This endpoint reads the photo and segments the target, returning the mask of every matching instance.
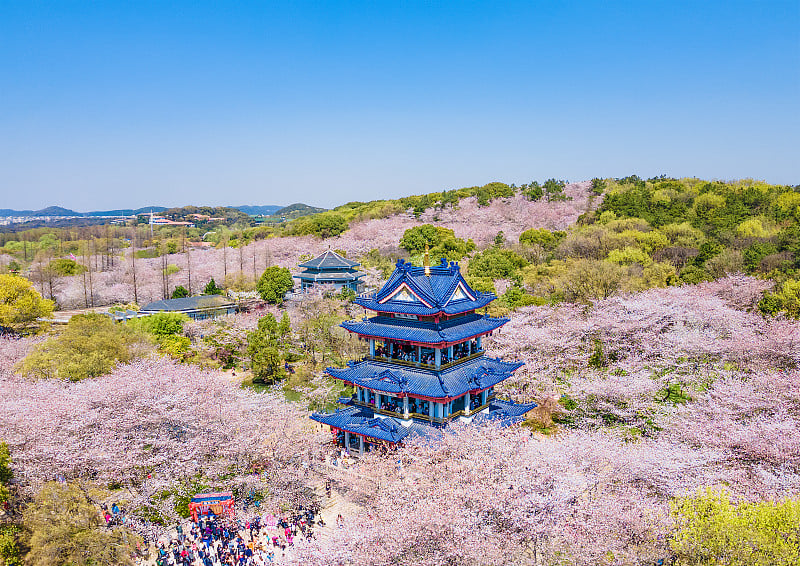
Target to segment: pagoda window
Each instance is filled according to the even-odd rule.
[[[396,414],[403,415],[404,411],[404,403],[403,399],[386,395],[381,395],[381,401],[380,410],[384,412],[394,413]]]
[[[474,394],[468,394],[470,411],[474,410],[482,405],[482,397],[483,397],[482,393]]]

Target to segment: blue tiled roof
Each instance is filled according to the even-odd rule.
[[[498,359],[482,356],[439,372],[404,367],[389,363],[366,361],[352,363],[346,368],[327,368],[327,373],[333,377],[363,387],[385,393],[402,396],[407,394],[439,399],[459,397],[469,391],[486,389],[507,379],[524,363],[520,362],[506,362]]]
[[[376,417],[371,409],[354,406],[350,406],[331,413],[313,413],[311,419],[335,428],[368,437],[395,443],[415,435],[434,440],[442,437],[443,431],[440,427],[417,422],[413,422],[409,427],[405,427],[400,421],[391,417],[382,418]],[[524,404],[518,404],[508,401],[494,400],[490,403],[488,412],[480,412],[473,418],[473,423],[496,422],[504,427],[524,421],[524,414],[536,407],[536,403]]]
[[[357,407],[348,407],[332,413],[315,413],[311,415],[312,420],[343,430],[377,439],[395,443],[415,432],[419,433],[416,427],[405,427],[398,420],[391,417],[383,418],[375,417],[371,410]]]
[[[380,316],[358,321],[346,321],[340,325],[351,332],[363,335],[429,344],[440,344],[446,342],[457,342],[479,335],[485,334],[503,326],[510,319],[485,317],[475,314],[439,323],[401,319]]]
[[[299,267],[315,269],[347,269],[358,266],[361,264],[355,261],[349,260],[332,250],[328,250],[316,258],[300,264]]]
[[[509,401],[495,399],[490,402],[487,413],[479,413],[473,420],[474,423],[490,422],[497,422],[502,427],[506,427],[524,421],[526,413],[536,407],[537,403],[520,404]]]
[[[444,258],[439,266],[430,267],[427,276],[424,267],[415,267],[401,259],[396,263],[396,268],[385,285],[377,293],[361,295],[354,302],[366,308],[377,311],[423,315],[430,315],[439,313],[456,314],[483,307],[496,298],[493,293],[478,293],[471,289],[462,276],[458,264],[454,262],[448,264]],[[403,288],[410,290],[410,293],[403,294]]]

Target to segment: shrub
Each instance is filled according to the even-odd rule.
[[[502,296],[502,301],[508,308],[513,309],[533,305],[541,305],[545,303],[543,299],[527,294],[521,286],[517,285],[511,285]]]
[[[15,367],[20,373],[37,377],[67,379],[74,381],[97,376],[110,372],[117,363],[131,361],[144,346],[144,342],[128,324],[116,324],[108,316],[92,313],[73,316],[61,334],[35,346],[31,353]]]
[[[776,502],[769,501],[733,503],[725,490],[719,491],[709,488],[693,496],[676,499],[671,502],[671,508],[677,527],[670,541],[670,547],[676,555],[678,565],[698,565],[711,564],[788,566],[800,563],[800,501],[787,498]]]
[[[616,249],[611,251],[608,255],[607,259],[609,261],[623,265],[640,264],[638,265],[646,266],[653,262],[648,254],[640,249],[635,247],[628,246],[622,249]]]
[[[189,317],[184,314],[180,313],[159,312],[149,316],[131,320],[127,323],[146,332],[157,338],[176,335],[182,333],[184,324],[189,321]]]

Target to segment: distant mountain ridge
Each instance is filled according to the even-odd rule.
[[[159,213],[166,211],[169,207],[157,206],[148,206],[135,209],[118,209],[101,211],[79,212],[59,206],[51,206],[38,210],[28,210],[0,209],[0,217],[37,216],[68,216],[87,217],[110,216],[128,216],[152,212]],[[270,216],[280,212],[284,213],[301,210],[325,211],[326,210],[302,204],[294,204],[287,207],[279,205],[245,205],[229,207],[233,208],[252,216],[262,215]]]
[[[162,212],[168,209],[160,206],[144,207],[137,209],[120,209],[104,211],[78,212],[67,208],[56,206],[50,206],[43,209],[37,210],[26,210],[0,209],[0,216],[76,216],[81,217],[104,216],[128,216],[152,211],[155,212]]]
[[[281,206],[277,205],[243,205],[232,207],[252,216],[256,216],[260,215],[267,216],[272,215],[282,208]]]
[[[292,213],[296,213],[299,215],[304,215],[316,213],[325,212],[327,209],[315,207],[301,203],[295,203],[282,208],[281,208],[274,213],[276,215],[287,215]]]

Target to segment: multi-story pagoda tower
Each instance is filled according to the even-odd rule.
[[[369,354],[362,360],[349,362],[346,368],[327,368],[327,374],[355,387],[353,397],[339,400],[346,406],[331,414],[313,413],[312,419],[330,426],[341,446],[358,455],[378,444],[394,444],[411,434],[429,435],[451,421],[471,421],[475,419],[500,419],[503,424],[519,422],[536,404],[517,404],[495,398],[494,387],[511,376],[522,364],[485,356],[482,339],[507,323],[508,318],[493,318],[475,312],[497,298],[491,293],[479,293],[472,290],[461,275],[459,265],[442,259],[440,266],[428,267],[426,254],[425,267],[416,267],[400,259],[386,284],[377,293],[361,295],[354,301],[377,316],[342,323],[342,327],[369,342]]]

